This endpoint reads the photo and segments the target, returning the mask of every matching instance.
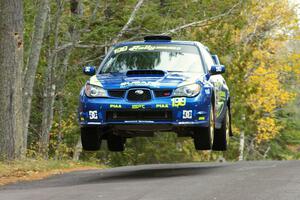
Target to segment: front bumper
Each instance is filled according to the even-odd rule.
[[[169,97],[156,99],[146,102],[130,102],[124,99],[112,98],[90,98],[82,94],[80,98],[79,115],[79,122],[81,126],[93,126],[98,125],[102,126],[111,125],[149,125],[186,126],[193,126],[208,127],[209,123],[210,98],[209,96],[202,95],[192,98],[181,97],[177,98],[175,97],[171,98]],[[126,117],[126,113],[131,116]]]

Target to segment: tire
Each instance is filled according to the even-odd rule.
[[[107,144],[109,151],[116,152],[120,152],[124,151],[125,148],[124,147],[126,140],[126,138],[116,135],[115,135],[112,133],[110,133],[107,137]]]
[[[99,132],[97,127],[81,127],[81,139],[83,150],[88,151],[97,151],[100,149],[101,145],[101,140]]]
[[[218,151],[226,151],[228,147],[230,135],[230,118],[229,114],[230,112],[228,106],[227,107],[224,119],[222,121],[222,126],[220,129],[216,129],[214,137],[213,150]]]
[[[212,149],[212,145],[214,140],[215,120],[214,120],[215,118],[214,109],[212,105],[210,111],[209,125],[208,127],[202,128],[196,128],[196,130],[194,134],[194,145],[196,150],[210,150]]]

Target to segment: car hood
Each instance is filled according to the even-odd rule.
[[[93,76],[89,80],[91,84],[96,85],[102,87],[106,89],[125,89],[135,87],[146,87],[155,89],[156,88],[170,88],[168,89],[176,88],[180,86],[194,83],[199,82],[203,82],[205,77],[203,74],[195,73],[171,72],[169,72],[162,76],[149,75],[145,76],[134,75],[136,76],[127,76],[126,73],[114,73],[100,74]]]

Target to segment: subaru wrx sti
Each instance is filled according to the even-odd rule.
[[[146,36],[143,41],[119,43],[112,47],[98,68],[91,66],[84,67],[84,73],[91,76],[80,92],[80,100],[78,112],[83,149],[91,151],[100,150],[101,140],[106,140],[109,151],[123,151],[126,139],[141,136],[152,136],[156,133],[165,132],[174,132],[183,137],[193,137],[196,150],[213,150],[226,151],[231,132],[230,99],[229,90],[224,79],[221,74],[225,72],[225,67],[221,65],[217,56],[210,54],[207,47],[198,42],[190,41],[175,41],[167,36]]]

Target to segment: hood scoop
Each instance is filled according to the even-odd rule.
[[[161,70],[129,70],[128,72],[127,70],[126,76],[130,77],[137,76],[150,77],[148,76],[161,77],[165,76],[165,72]]]

